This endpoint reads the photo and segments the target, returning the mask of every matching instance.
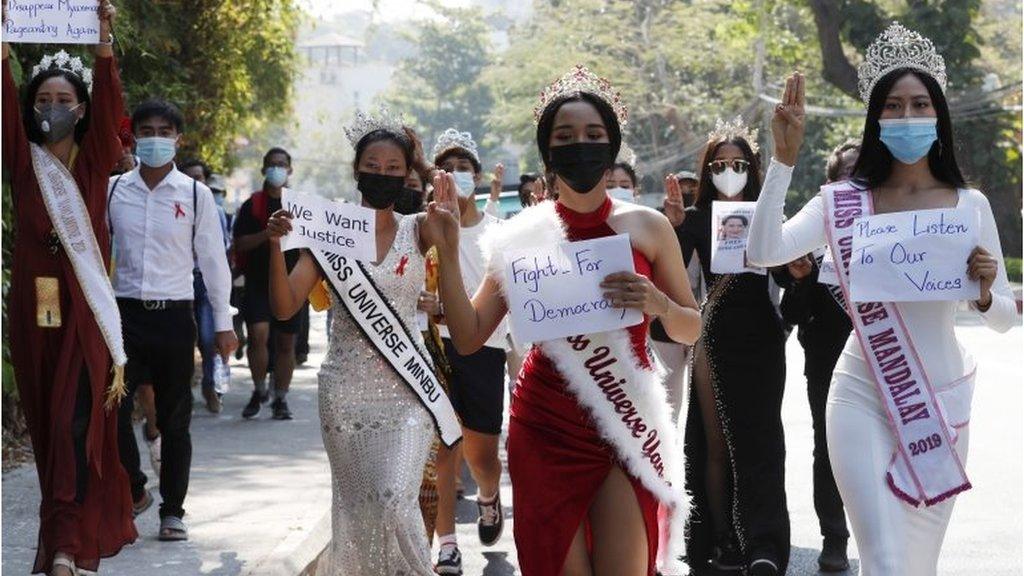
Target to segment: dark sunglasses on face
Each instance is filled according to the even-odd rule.
[[[709,163],[708,166],[713,174],[720,174],[724,172],[730,166],[736,173],[741,174],[746,173],[750,163],[741,159],[735,159],[733,160],[716,160]]]

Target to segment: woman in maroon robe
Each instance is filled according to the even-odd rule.
[[[118,455],[116,412],[103,407],[112,369],[112,358],[69,259],[54,230],[39,187],[30,152],[30,141],[45,147],[69,169],[81,193],[105,263],[109,264],[110,239],[106,217],[106,197],[109,174],[122,154],[117,135],[123,112],[122,90],[110,43],[96,45],[92,102],[79,73],[40,71],[28,85],[21,109],[10,66],[8,45],[3,43],[2,139],[3,168],[11,180],[17,230],[8,311],[11,356],[21,401],[31,437],[41,489],[40,524],[37,553],[32,572],[66,576],[74,574],[74,568],[95,571],[101,558],[111,556],[136,539],[129,482]],[[106,0],[100,1],[101,42],[109,42],[114,8]],[[51,141],[62,132],[56,108],[72,110],[78,118],[72,131],[56,141]],[[43,127],[42,118],[53,123]]]

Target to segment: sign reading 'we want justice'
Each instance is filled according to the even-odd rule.
[[[99,4],[96,0],[7,0],[7,19],[3,27],[3,41],[14,43],[87,44],[98,44],[100,31]]]

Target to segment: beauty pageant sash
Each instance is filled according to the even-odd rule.
[[[434,374],[433,366],[428,357],[416,344],[408,328],[358,261],[321,250],[310,250],[323,270],[336,296],[364,334],[415,394],[431,415],[441,441],[449,448],[455,445],[462,437],[461,425],[447,395]]]
[[[897,442],[897,448],[887,471],[887,485],[900,498],[913,505],[934,505],[971,487],[962,463],[954,448],[958,431],[946,419],[952,417],[955,425],[965,424],[969,410],[972,380],[971,375],[942,390],[940,399],[929,379],[897,306],[893,303],[854,303],[849,299],[850,279],[849,269],[853,243],[853,225],[856,218],[873,214],[870,191],[858,188],[848,181],[822,187],[828,241],[837,265],[839,281],[856,336],[872,374]]]
[[[33,167],[49,218],[72,265],[74,273],[89,307],[95,318],[113,361],[113,377],[111,385],[107,392],[106,405],[109,410],[125,396],[124,369],[127,359],[124,349],[121,316],[87,209],[75,179],[64,164],[46,149],[31,142],[30,147]]]
[[[665,390],[663,370],[641,365],[633,352],[628,331],[621,329],[608,332],[574,336],[539,343],[544,354],[552,360],[578,402],[589,412],[602,438],[613,448],[619,462],[658,499],[664,513],[659,515],[662,535],[658,558],[661,573],[668,575],[688,574],[688,569],[679,559],[684,553],[684,531],[689,509],[689,498],[684,490],[683,457]],[[507,246],[525,247],[547,245],[568,241],[563,224],[554,207],[554,202],[545,202],[525,210],[502,225],[489,227],[481,241],[489,273],[505,290],[504,263],[500,252]]]

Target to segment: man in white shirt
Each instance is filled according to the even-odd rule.
[[[112,285],[120,307],[128,362],[125,373],[128,395],[119,410],[119,445],[122,462],[130,476],[136,509],[144,509],[152,497],[145,488],[147,478],[140,468],[138,448],[131,424],[133,393],[147,372],[152,378],[162,445],[160,525],[159,540],[187,540],[187,531],[181,519],[189,478],[192,448],[189,429],[192,411],[191,384],[194,370],[193,353],[196,343],[196,327],[193,311],[193,267],[198,262],[213,310],[216,350],[226,359],[238,344],[233,330],[229,299],[231,280],[218,210],[209,188],[177,170],[173,161],[184,121],[179,110],[167,102],[152,99],[136,107],[131,118],[139,165],[132,171],[110,179],[108,210],[111,233],[119,247]]]
[[[438,510],[436,529],[441,547],[436,568],[438,574],[462,574],[461,559],[455,536],[455,477],[457,473],[458,451],[462,451],[479,489],[477,500],[479,510],[478,531],[481,542],[488,547],[500,538],[503,527],[503,515],[498,493],[502,468],[498,455],[499,440],[502,426],[507,324],[503,321],[484,346],[476,353],[466,356],[458,354],[451,342],[446,326],[439,324],[447,359],[451,368],[449,396],[463,426],[463,443],[454,452],[440,446],[437,459],[438,491]],[[500,220],[477,209],[473,192],[482,179],[482,166],[470,133],[448,129],[439,137],[434,149],[434,164],[437,169],[452,173],[459,187],[459,203],[461,212],[460,259],[464,283],[471,297],[483,280],[486,268],[478,240],[488,226],[500,224]]]

